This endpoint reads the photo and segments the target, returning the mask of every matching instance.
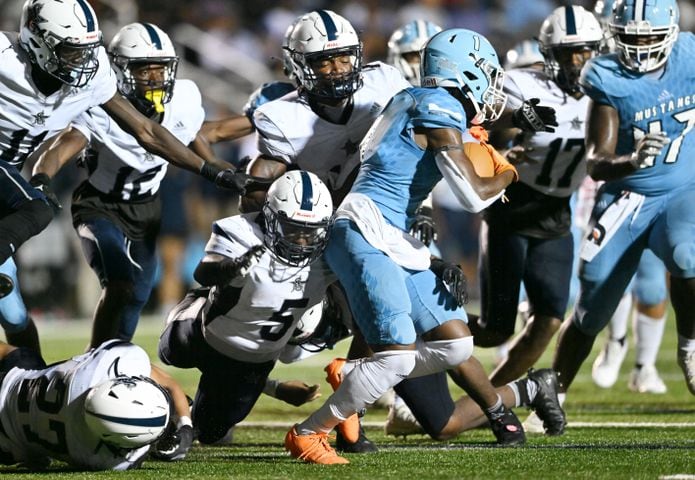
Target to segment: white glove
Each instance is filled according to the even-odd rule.
[[[634,151],[630,159],[630,163],[637,169],[643,168],[654,164],[654,160],[662,151],[664,147],[670,143],[670,139],[662,132],[646,133],[637,143],[635,153]]]

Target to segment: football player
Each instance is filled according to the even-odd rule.
[[[205,256],[196,268],[194,277],[204,288],[191,291],[169,315],[166,328],[160,339],[159,356],[164,363],[181,368],[198,368],[201,374],[192,409],[192,418],[200,443],[211,444],[222,439],[229,429],[246,417],[262,391],[286,400],[286,385],[266,381],[276,361],[298,340],[296,332],[299,322],[311,317],[320,318],[326,287],[336,280],[322,258],[332,220],[333,206],[329,191],[316,175],[294,169],[285,173],[271,185],[262,211],[224,218],[214,223]],[[298,404],[311,399],[312,392],[304,391],[305,395]],[[303,337],[314,329],[303,325]]]
[[[221,186],[241,191],[244,185],[244,177],[227,168],[228,164],[212,158],[203,159],[185,146],[157,122],[143,115],[117,92],[117,83],[101,41],[98,22],[93,10],[86,0],[25,0],[18,32],[3,32],[0,36],[0,142],[0,177],[3,187],[0,227],[2,240],[0,244],[0,271],[4,276],[0,282],[0,290],[5,296],[0,302],[0,322],[12,344],[40,349],[37,331],[27,312],[16,284],[16,268],[11,256],[19,244],[45,227],[53,216],[46,197],[57,208],[58,204],[46,176],[34,176],[28,184],[18,173],[27,158],[39,145],[50,152],[52,142],[46,141],[68,126],[70,122],[90,108],[100,106],[114,122],[133,135],[150,154],[159,155],[182,167],[198,173]]]
[[[517,129],[508,129],[496,135],[501,148],[512,140],[517,144],[506,153],[507,159],[516,166],[520,180],[506,189],[507,202],[496,202],[483,212],[480,259],[481,317],[470,325],[477,345],[487,347],[502,345],[514,334],[521,283],[523,282],[530,307],[530,318],[509,349],[508,356],[499,363],[490,376],[493,385],[503,385],[521,376],[538,360],[562,322],[567,307],[572,269],[573,242],[570,230],[571,224],[570,197],[586,175],[584,143],[584,121],[589,99],[578,89],[579,74],[585,62],[596,55],[603,37],[601,27],[592,13],[579,6],[566,6],[555,9],[542,24],[538,39],[544,59],[544,71],[532,68],[507,71],[504,89],[512,103],[521,104],[530,92],[555,109],[558,125],[553,132],[522,133]]]
[[[525,441],[521,426],[487,379],[479,363],[465,362],[472,356],[473,344],[459,296],[453,296],[439,276],[446,278],[450,272],[432,273],[429,250],[407,233],[415,210],[443,176],[465,206],[471,211],[480,211],[501,196],[516,176],[515,168],[504,161],[496,164],[494,177],[480,178],[463,152],[463,140],[470,126],[497,119],[506,105],[502,90],[503,72],[493,48],[484,37],[462,28],[442,31],[431,38],[424,50],[422,67],[424,88],[411,88],[396,94],[368,132],[361,146],[362,163],[355,183],[338,210],[326,252],[326,259],[345,289],[354,319],[374,354],[357,362],[348,363],[339,360],[330,366],[337,374],[328,373],[339,386],[329,400],[308,418],[291,429],[285,437],[285,446],[292,456],[312,463],[343,464],[350,462],[336,454],[327,441],[327,435],[334,427],[379,398],[385,391],[405,378],[425,376],[463,365],[468,369],[465,376],[493,427],[498,426],[516,437],[516,443]]]
[[[553,362],[560,375],[562,390],[569,388],[579,368],[591,350],[595,337],[608,322],[636,269],[644,249],[649,248],[663,261],[671,275],[670,294],[676,317],[678,337],[677,358],[691,393],[695,394],[695,311],[692,307],[695,290],[692,231],[695,224],[695,214],[690,206],[694,200],[691,175],[695,137],[691,127],[694,115],[690,99],[694,93],[692,83],[682,80],[692,75],[691,57],[695,48],[695,36],[688,32],[679,33],[679,9],[675,0],[648,2],[644,0],[617,0],[608,26],[616,43],[616,52],[590,60],[582,72],[580,84],[590,99],[586,137],[588,169],[593,179],[606,181],[598,193],[591,219],[592,232],[581,248],[582,264],[580,270],[581,292],[573,313],[563,324]]]
[[[128,342],[111,340],[84,354],[47,366],[39,353],[26,347],[18,348],[0,341],[0,463],[11,465],[18,464],[33,470],[45,469],[53,459],[65,462],[75,467],[93,470],[127,470],[140,466],[154,442],[153,455],[164,460],[182,460],[191,447],[193,436],[187,398],[176,382],[166,373],[151,364],[145,350]]]

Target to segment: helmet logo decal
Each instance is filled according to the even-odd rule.
[[[474,45],[473,46],[476,51],[479,51],[480,49],[480,39],[478,35],[473,35],[473,41]]]
[[[302,197],[300,209],[310,211],[313,209],[313,188],[310,177],[305,171],[301,171],[302,189]]]
[[[324,24],[326,28],[326,33],[328,40],[332,41],[337,39],[337,28],[334,22],[328,13],[324,10],[317,10],[317,12]]]
[[[92,15],[89,7],[84,0],[77,0],[77,2],[80,6],[85,16],[87,24],[87,31],[90,32],[95,31],[95,21],[93,15]]]
[[[568,35],[576,35],[577,33],[576,21],[575,19],[574,10],[572,6],[566,6],[565,11],[566,31]]]
[[[155,29],[151,25],[147,23],[141,22],[141,25],[143,25],[147,32],[152,42],[158,50],[162,50],[162,43],[160,38]]]

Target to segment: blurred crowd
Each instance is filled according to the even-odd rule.
[[[107,44],[121,26],[134,21],[153,22],[170,34],[182,59],[179,77],[185,77],[185,65],[190,64],[214,77],[223,67],[253,72],[247,84],[229,84],[230,92],[244,99],[261,83],[282,78],[280,45],[288,25],[299,15],[317,8],[329,8],[346,17],[359,30],[364,46],[365,62],[386,59],[388,38],[395,29],[413,19],[429,20],[445,28],[460,27],[476,30],[488,37],[501,56],[518,42],[536,36],[543,19],[562,2],[558,0],[353,0],[341,1],[303,0],[258,0],[251,2],[223,0],[90,0],[97,14]],[[28,307],[37,318],[89,316],[100,290],[97,280],[82,258],[77,238],[70,224],[70,194],[84,174],[77,165],[62,170],[56,178],[56,184],[65,208],[47,230],[27,243],[19,253],[21,287]],[[148,311],[163,314],[180,299],[192,281],[192,272],[200,257],[213,219],[237,213],[237,201],[199,177],[171,166],[161,191],[164,208],[159,249],[160,272],[156,295],[152,296]],[[440,246],[444,259],[462,264],[468,273],[472,297],[476,296],[477,217],[463,212],[453,203],[443,200],[436,212],[440,233]],[[233,164],[254,153],[255,141],[252,136],[237,143],[219,146],[218,156]],[[0,0],[0,29],[17,32],[23,0]],[[235,113],[241,105],[219,103],[219,98],[205,98],[208,118],[212,119]],[[691,29],[695,20],[695,6],[690,2],[681,2],[681,16],[685,29]],[[182,27],[196,27],[185,31],[202,32],[193,40],[176,38]],[[592,10],[595,0],[573,2]],[[207,85],[197,80],[205,97]],[[265,66],[251,69],[250,65]]]

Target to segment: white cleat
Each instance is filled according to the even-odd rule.
[[[543,421],[538,417],[535,411],[531,411],[530,413],[522,424],[523,428],[526,433],[539,434],[544,434],[545,430],[543,425]]]
[[[615,340],[609,339],[606,343],[594,362],[592,370],[592,378],[595,384],[602,388],[610,388],[616,383],[622,363],[627,352],[627,345]]]
[[[691,352],[682,351],[679,348],[678,353],[677,362],[683,371],[686,381],[688,387],[691,394],[695,395],[695,351]]]
[[[386,422],[384,426],[384,431],[386,435],[399,436],[405,436],[413,434],[423,434],[424,430],[423,429],[410,410],[405,404],[401,404],[396,407],[392,405],[389,407],[389,411]]]
[[[646,365],[639,368],[635,368],[631,371],[628,386],[631,391],[641,393],[663,394],[667,392],[667,387],[661,379],[657,370],[654,365]]]

